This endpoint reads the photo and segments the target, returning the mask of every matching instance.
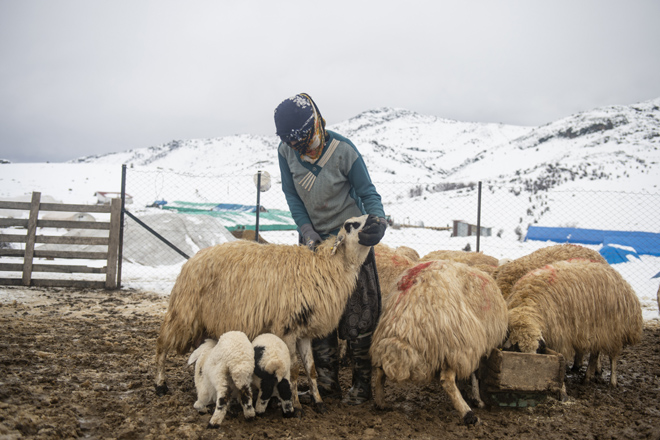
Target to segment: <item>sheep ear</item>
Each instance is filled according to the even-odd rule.
[[[541,337],[538,342],[538,347],[536,351],[537,354],[547,354],[547,346],[544,340]]]
[[[344,240],[345,239],[345,235],[338,235],[332,248],[331,253],[333,255],[335,254],[338,248]]]

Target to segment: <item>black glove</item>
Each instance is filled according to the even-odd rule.
[[[320,236],[314,229],[310,223],[307,223],[300,226],[300,232],[302,236],[304,244],[311,250],[315,250],[316,246],[322,241]]]
[[[387,222],[385,218],[380,218],[370,213],[364,227],[358,234],[360,244],[364,246],[374,246],[380,242],[384,235],[387,226]]]

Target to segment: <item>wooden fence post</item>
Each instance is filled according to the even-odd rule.
[[[33,192],[32,195],[27,231],[26,245],[24,257],[22,282],[24,286],[30,286],[31,282],[31,277],[33,265],[34,250],[36,238],[36,232],[40,203],[40,192]]]
[[[111,201],[111,213],[109,237],[107,265],[106,272],[106,280],[105,284],[107,289],[117,289],[117,273],[119,244],[120,226],[121,204],[121,199],[117,198],[113,198]]]

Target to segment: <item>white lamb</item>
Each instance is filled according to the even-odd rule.
[[[262,244],[241,240],[222,244],[203,249],[184,264],[170,296],[168,309],[161,326],[156,349],[156,393],[161,395],[168,391],[165,381],[165,357],[172,348],[182,355],[205,337],[217,337],[229,330],[242,330],[251,338],[270,332],[282,338],[289,350],[293,367],[291,377],[294,406],[301,409],[297,392],[298,372],[296,354],[297,347],[308,377],[312,394],[318,411],[323,412],[325,408],[318,391],[310,340],[329,334],[337,326],[349,297],[355,288],[359,271],[371,248],[358,243],[358,234],[367,223],[368,215],[345,221],[336,238],[331,238],[320,244],[314,253],[305,246]]]
[[[508,300],[509,316],[509,343],[523,352],[535,352],[544,345],[570,358],[576,352],[591,352],[585,380],[593,379],[599,354],[603,352],[610,357],[611,365],[610,385],[617,386],[616,364],[619,356],[625,346],[639,343],[642,335],[643,321],[640,303],[634,291],[618,272],[609,265],[582,259],[559,261],[528,273],[514,285]]]
[[[254,350],[245,333],[237,331],[231,331],[222,335],[218,341],[208,339],[194,351],[189,358],[188,365],[195,363],[195,384],[197,392],[197,400],[193,405],[201,414],[206,413],[206,406],[215,402],[215,410],[208,424],[208,428],[217,428],[222,422],[226,414],[230,400],[233,396],[241,403],[246,420],[254,419],[255,415],[252,399],[251,383],[255,365]]]
[[[478,368],[481,358],[504,341],[507,325],[506,304],[492,277],[482,271],[458,262],[438,260],[420,263],[404,271],[390,292],[384,295],[382,315],[373,336],[371,351],[372,363],[375,373],[375,402],[378,407],[385,407],[383,386],[386,378],[395,382],[410,381],[418,383],[431,382],[439,371],[441,384],[450,397],[465,424],[476,424],[478,419],[462,397],[456,385],[456,379],[467,379]]]
[[[255,409],[258,415],[264,413],[271,397],[275,396],[279,398],[284,417],[290,417],[294,415],[290,379],[291,364],[289,351],[282,339],[271,333],[260,335],[251,342],[254,348],[255,364],[253,380],[253,384],[258,390]]]

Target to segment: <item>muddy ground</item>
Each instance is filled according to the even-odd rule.
[[[647,322],[642,343],[625,350],[619,365],[619,388],[611,389],[608,384],[609,369],[605,361],[603,377],[593,384],[581,384],[584,368],[580,375],[567,374],[568,402],[560,402],[551,397],[536,406],[524,408],[493,407],[475,410],[482,423],[469,428],[462,425],[447,396],[437,383],[421,386],[386,384],[386,397],[394,409],[380,412],[370,403],[357,407],[346,406],[337,400],[327,400],[329,411],[325,414],[317,414],[311,406],[304,405],[303,418],[283,419],[275,407],[264,416],[248,424],[241,415],[226,418],[219,430],[205,429],[210,415],[199,415],[193,408],[195,394],[192,370],[186,367],[187,356],[169,356],[168,368],[170,394],[157,398],[153,385],[153,354],[160,323],[167,305],[164,297],[142,292],[79,291],[66,289],[32,289],[26,292],[4,287],[0,292],[0,439],[28,438],[207,439],[305,438],[378,439],[424,438],[545,439],[660,439],[660,327],[657,320]],[[351,376],[346,366],[341,373],[342,384],[347,390]],[[1,303],[18,295],[21,300]]]

